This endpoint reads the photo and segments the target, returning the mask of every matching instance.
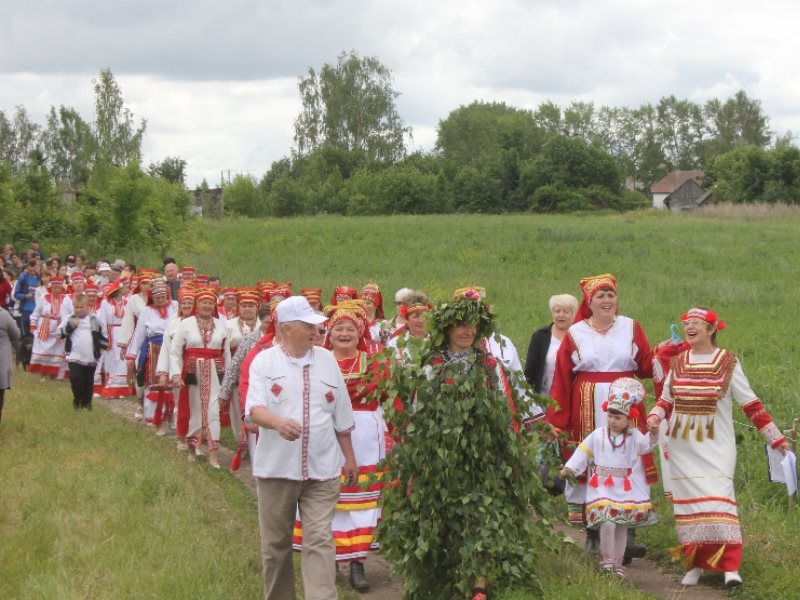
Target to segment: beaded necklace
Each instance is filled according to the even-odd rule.
[[[197,316],[196,320],[198,328],[204,347],[207,347],[212,337],[215,325],[214,323],[214,319],[210,317],[203,317]]]
[[[608,440],[613,452],[622,447],[624,452],[625,443],[627,436],[627,431],[624,431],[619,434],[612,436],[612,432],[610,427],[607,427],[607,436]],[[620,438],[622,436],[622,440],[619,444],[615,444],[615,440]]]

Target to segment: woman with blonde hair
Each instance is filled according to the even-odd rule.
[[[532,335],[528,350],[524,372],[526,380],[537,393],[548,396],[553,382],[557,352],[569,328],[573,323],[578,307],[578,300],[570,294],[559,294],[551,297],[549,301],[549,308],[552,319],[551,323],[535,331]]]

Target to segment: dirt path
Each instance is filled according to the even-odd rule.
[[[626,570],[628,581],[637,588],[658,598],[666,600],[720,600],[728,597],[724,590],[701,585],[693,588],[680,585],[680,575],[664,572],[651,560],[635,560]],[[371,600],[402,600],[402,582],[390,577],[390,566],[384,559],[372,552],[366,563],[366,574],[372,588],[363,595]],[[130,400],[119,399],[117,400],[96,400],[94,404],[104,407],[121,416],[146,428],[144,423],[135,421],[135,403]],[[237,472],[230,472],[255,495],[255,485],[251,473],[249,460],[245,459]],[[223,446],[219,452],[219,463],[224,466],[229,465],[234,452]],[[565,525],[558,527],[560,531],[571,536],[582,546],[583,534]],[[346,567],[340,583],[346,585]],[[171,431],[167,437],[175,437]]]

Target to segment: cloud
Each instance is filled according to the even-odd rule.
[[[205,177],[217,183],[220,169],[261,174],[271,162],[291,152],[294,119],[301,107],[295,83],[307,68],[334,62],[340,52],[355,49],[362,55],[376,56],[393,71],[400,115],[414,128],[414,148],[432,149],[438,122],[459,106],[480,99],[533,109],[545,99],[564,105],[577,100],[631,108],[672,94],[701,103],[712,97],[726,98],[741,89],[760,101],[775,130],[800,129],[800,85],[795,77],[800,38],[795,33],[800,7],[787,0],[776,0],[767,7],[742,0],[669,0],[656,5],[638,0],[496,0],[382,2],[371,0],[299,0],[292,2],[231,0],[222,4],[208,0],[117,0],[11,0],[0,25],[0,109],[7,113],[20,103],[41,122],[50,105],[72,105],[89,121],[93,112],[92,80],[102,68],[111,67],[135,116],[149,121],[144,148],[148,161],[175,154],[187,159],[190,185]]]

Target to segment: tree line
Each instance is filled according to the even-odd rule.
[[[477,101],[455,109],[438,123],[435,148],[426,152],[406,152],[413,133],[400,116],[391,71],[377,59],[351,51],[299,78],[298,86],[302,107],[295,121],[294,145],[286,156],[272,163],[260,179],[240,175],[224,186],[222,197],[212,194],[205,180],[195,191],[207,216],[242,215],[252,217],[320,214],[373,215],[404,213],[491,213],[521,211],[558,212],[650,206],[649,186],[673,170],[703,170],[716,198],[736,202],[765,201],[797,202],[800,197],[800,153],[789,134],[775,135],[759,102],[741,91],[726,100],[712,99],[702,104],[669,96],[637,108],[597,106],[590,102],[573,102],[564,108],[547,101],[531,110],[496,102]],[[142,167],[141,148],[147,121],[134,119],[109,68],[94,79],[95,115],[89,123],[73,107],[52,107],[43,126],[32,122],[22,105],[10,117],[0,110],[0,207],[5,217],[0,225],[0,237],[14,241],[60,234],[107,248],[123,248],[146,240],[166,248],[179,236],[189,212],[189,195],[185,185],[186,161],[176,156]]]
[[[438,123],[436,146],[431,152],[406,153],[406,143],[413,134],[398,115],[390,71],[373,58],[350,52],[299,79],[302,109],[295,122],[295,145],[288,156],[274,162],[260,179],[240,175],[225,188],[225,211],[253,217],[331,213],[353,215],[468,212],[489,213],[516,211],[557,212],[599,209],[626,209],[650,205],[649,187],[672,170],[704,170],[718,200],[796,202],[800,197],[800,151],[793,145],[791,134],[775,135],[759,101],[740,91],[727,100],[712,99],[702,104],[669,96],[637,108],[601,106],[588,102],[573,102],[564,109],[548,101],[531,110],[481,100],[455,109]]]
[[[121,91],[111,71],[105,68],[93,82],[95,98],[94,120],[88,123],[73,107],[51,107],[44,125],[32,122],[24,106],[18,106],[11,118],[0,112],[0,240],[17,243],[36,239],[67,243],[73,251],[95,252],[130,248],[144,242],[157,248],[168,249],[180,235],[189,214],[190,197],[185,185],[185,161],[177,157],[169,157],[142,170],[141,147],[146,129],[146,120],[136,122],[130,110],[125,107]]]

